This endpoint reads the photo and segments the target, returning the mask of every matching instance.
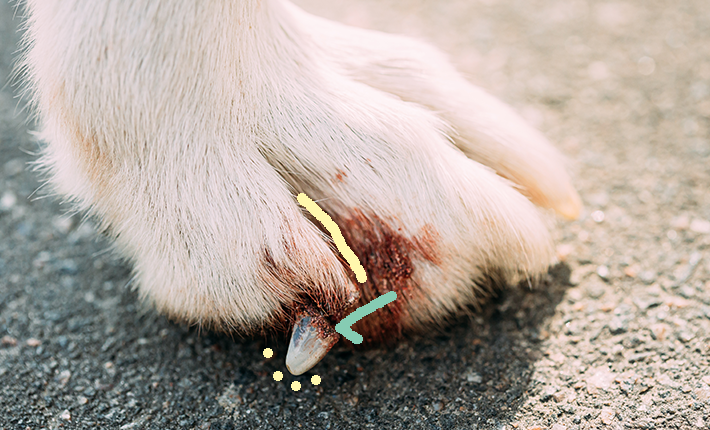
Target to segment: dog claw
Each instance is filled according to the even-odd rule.
[[[324,317],[305,314],[300,314],[294,326],[286,358],[286,365],[290,373],[294,375],[301,375],[317,364],[338,341],[340,337],[329,322]]]

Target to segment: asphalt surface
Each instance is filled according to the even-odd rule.
[[[710,16],[706,0],[601,2],[578,0],[359,0],[300,0],[305,9],[346,23],[421,37],[444,49],[470,78],[508,102],[555,141],[566,156],[587,209],[580,220],[554,227],[562,261],[538,288],[510,287],[480,314],[435,333],[410,338],[391,348],[357,352],[337,348],[308,374],[294,378],[285,370],[286,339],[236,339],[175,324],[140,304],[130,286],[130,268],[114,257],[90,224],[53,197],[42,197],[38,176],[26,168],[38,147],[30,132],[34,127],[11,85],[0,90],[0,429],[74,428],[79,429],[381,429],[710,429],[710,172]],[[0,1],[0,82],[6,83],[18,39],[12,6]],[[265,347],[274,348],[275,357],[267,360],[260,354]],[[286,377],[278,383],[270,376],[279,369]],[[317,387],[309,381],[314,373],[323,379]],[[303,385],[297,393],[289,387],[295,379]]]

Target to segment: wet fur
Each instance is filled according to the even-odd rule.
[[[479,287],[491,272],[511,282],[543,273],[554,258],[546,222],[530,201],[574,218],[580,203],[554,147],[501,102],[463,80],[437,49],[409,39],[340,25],[311,16],[288,3],[276,0],[161,1],[147,0],[26,0],[29,15],[24,64],[45,147],[40,163],[55,191],[98,218],[114,238],[118,251],[133,263],[140,295],[168,315],[200,325],[245,333],[276,326],[287,327],[295,312],[306,309],[336,321],[350,310],[391,289],[402,293],[399,301],[356,325],[369,341],[378,341],[439,322],[486,295]],[[325,232],[298,205],[294,196],[303,191],[331,214],[368,273],[368,282],[359,286]]]

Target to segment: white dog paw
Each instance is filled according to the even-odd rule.
[[[353,328],[369,342],[387,341],[437,323],[488,296],[490,282],[514,282],[544,273],[554,257],[546,223],[533,203],[575,218],[581,205],[555,149],[505,105],[462,79],[436,50],[408,39],[345,27],[312,17],[283,2],[231,2],[223,7],[206,1],[193,9],[148,6],[139,17],[130,3],[91,1],[91,12],[57,1],[49,8],[30,1],[30,49],[27,62],[47,145],[42,161],[56,189],[99,218],[115,239],[118,250],[134,264],[140,294],[169,315],[197,324],[245,333],[295,326],[288,366],[295,373],[306,371],[339,339],[332,327],[352,310],[389,291],[397,291],[397,300],[358,322]],[[367,273],[367,281],[359,284],[322,226],[295,202],[301,191],[316,201],[334,220]],[[81,22],[79,34],[64,22]],[[119,24],[106,26],[107,17]]]

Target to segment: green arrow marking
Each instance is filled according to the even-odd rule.
[[[364,317],[392,302],[397,299],[397,295],[395,291],[391,291],[379,297],[378,297],[365,305],[358,308],[342,320],[335,326],[335,330],[354,344],[361,344],[363,341],[363,337],[358,333],[352,330],[351,326]]]

